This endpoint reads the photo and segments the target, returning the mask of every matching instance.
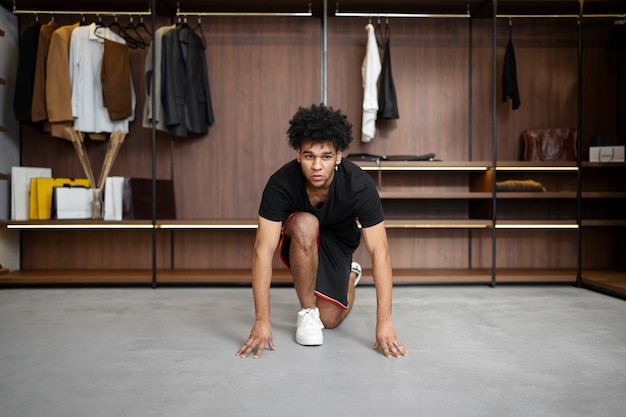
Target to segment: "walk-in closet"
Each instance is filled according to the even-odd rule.
[[[626,144],[625,68],[623,46],[625,3],[618,1],[479,1],[413,2],[339,1],[215,2],[159,0],[92,3],[19,0],[6,5],[15,18],[20,35],[33,23],[63,25],[95,23],[126,28],[146,26],[127,53],[136,99],[135,116],[109,175],[155,180],[154,196],[158,202],[156,182],[172,182],[175,216],[116,221],[2,221],[2,229],[15,267],[0,277],[1,284],[134,284],[143,285],[248,283],[259,199],[267,177],[294,154],[285,141],[288,120],[298,106],[322,102],[344,111],[353,123],[355,138],[348,152],[381,155],[434,155],[434,161],[359,161],[377,183],[386,214],[397,283],[474,283],[483,284],[544,282],[619,288],[625,277],[626,229],[626,167],[623,162],[590,163],[589,148],[608,138],[617,146]],[[148,46],[159,27],[187,24],[203,41],[214,121],[206,134],[178,137],[145,122],[146,64],[152,62]],[[399,118],[377,120],[375,138],[368,144],[360,140],[363,92],[361,66],[365,51],[367,23],[376,28],[383,57],[382,39],[388,38]],[[70,141],[52,137],[34,123],[20,123],[16,133],[20,166],[50,167],[55,177],[83,177],[83,169]],[[528,129],[576,129],[577,155],[566,162],[524,162],[522,133]],[[509,41],[514,49],[519,105],[502,97],[505,55]],[[109,143],[88,139],[84,143],[96,176],[101,172]],[[533,181],[541,188],[527,191],[498,189],[503,183]],[[288,273],[276,259],[276,283],[290,282]],[[364,282],[372,282],[365,248],[357,250],[366,270]]]

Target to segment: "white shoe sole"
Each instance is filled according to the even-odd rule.
[[[319,337],[320,336],[306,337],[296,336],[296,342],[301,345],[304,346],[319,346],[323,344],[323,336]]]

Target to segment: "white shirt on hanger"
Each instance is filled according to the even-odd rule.
[[[72,108],[75,129],[82,132],[111,132],[119,130],[125,133],[129,132],[129,121],[134,118],[134,114],[126,119],[111,121],[103,102],[101,75],[102,60],[104,49],[104,38],[116,42],[126,44],[125,40],[107,27],[99,27],[93,24],[76,28],[71,34],[69,61],[72,92]],[[135,108],[136,99],[131,79],[131,92],[133,113]]]
[[[382,67],[376,39],[375,34],[375,27],[371,24],[366,24],[367,36],[367,41],[366,52],[361,69],[362,75],[362,83],[364,91],[363,102],[362,131],[362,142],[371,142],[375,135],[376,128],[375,124],[377,116],[378,106],[378,102],[377,83]]]

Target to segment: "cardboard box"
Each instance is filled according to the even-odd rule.
[[[625,146],[598,146],[594,147],[589,147],[589,162],[625,162]]]

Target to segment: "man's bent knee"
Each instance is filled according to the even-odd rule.
[[[331,329],[336,327],[340,325],[344,318],[344,310],[337,306],[322,300],[318,299],[317,303],[320,313],[320,318],[325,328]]]
[[[319,221],[314,215],[305,212],[301,212],[294,215],[289,221],[285,230],[286,235],[290,237],[293,240],[301,239],[305,241],[309,240],[317,242],[317,240],[319,233]]]

